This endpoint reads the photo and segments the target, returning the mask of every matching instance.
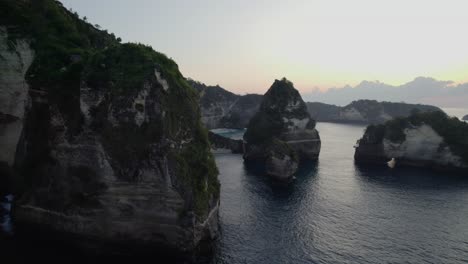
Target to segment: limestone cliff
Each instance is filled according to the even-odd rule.
[[[416,113],[406,118],[399,118],[388,122],[382,125],[372,125],[367,128],[365,134],[358,142],[355,154],[355,161],[362,164],[371,163],[385,166],[385,162],[394,157],[397,162],[397,166],[405,165],[426,167],[440,169],[451,169],[468,170],[468,124],[460,121],[456,118],[451,118],[441,112]]]
[[[257,112],[263,96],[257,94],[237,95],[226,90],[219,86],[208,86],[202,83],[189,79],[188,81],[200,94],[200,105],[203,124],[209,129],[220,128],[232,128],[241,129],[245,128],[252,117]]]
[[[34,58],[34,52],[30,46],[30,41],[24,39],[18,40],[12,44],[8,38],[8,33],[5,27],[0,27],[0,121],[0,172],[4,178],[11,177],[10,168],[14,164],[16,153],[16,148],[20,139],[23,128],[26,107],[28,103],[28,93],[29,87],[26,81],[26,73],[30,66]]]
[[[208,134],[211,148],[214,150],[221,149],[229,150],[233,153],[240,154],[244,153],[244,143],[242,139],[233,139],[219,135],[209,130]]]
[[[426,105],[385,102],[380,102],[373,100],[357,100],[359,101],[354,101],[343,107],[315,102],[308,102],[307,104],[308,110],[312,118],[316,119],[318,121],[326,122],[349,123],[380,124],[398,117],[407,117],[414,111],[426,112],[433,111],[443,111],[435,106]]]
[[[217,232],[219,197],[219,185],[215,163],[210,152],[206,130],[201,126],[197,92],[189,86],[173,61],[149,47],[138,44],[120,44],[113,35],[95,28],[61,6],[59,2],[51,0],[33,0],[13,1],[7,0],[1,2],[0,35],[0,137],[2,175],[6,171],[13,173],[18,198],[15,203],[14,217],[17,222],[75,236],[120,243],[157,245],[183,251],[193,250],[201,240],[214,237]]]
[[[315,121],[309,116],[306,106],[299,93],[293,86],[291,82],[284,78],[281,80],[276,80],[264,96],[259,110],[256,114],[250,121],[243,139],[247,142],[246,151],[243,158],[248,161],[257,161],[265,163],[267,174],[271,175],[277,178],[289,178],[296,170],[300,160],[314,160],[318,159],[321,144],[318,132],[315,128]]]

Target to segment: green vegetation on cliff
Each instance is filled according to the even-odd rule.
[[[209,145],[206,131],[199,122],[200,118],[197,92],[189,86],[178,69],[177,64],[162,54],[155,51],[150,47],[139,44],[121,44],[99,52],[92,56],[85,71],[87,86],[93,89],[103,89],[111,92],[114,101],[119,103],[118,108],[125,108],[132,107],[126,98],[132,96],[141,91],[144,86],[159,82],[155,76],[155,70],[157,70],[170,87],[166,92],[162,87],[157,94],[149,94],[158,102],[165,113],[163,118],[151,120],[140,127],[131,122],[118,129],[114,128],[112,124],[104,122],[109,110],[109,105],[103,105],[98,109],[94,109],[93,114],[104,117],[97,125],[104,124],[102,133],[106,148],[122,164],[127,164],[131,166],[140,160],[149,158],[151,146],[147,144],[151,142],[168,141],[179,142],[188,134],[193,136],[191,143],[185,145],[180,151],[171,149],[169,157],[175,158],[177,178],[183,180],[179,182],[181,192],[191,192],[193,196],[193,204],[195,212],[201,217],[208,212],[210,198],[219,199],[219,183],[217,179],[218,172],[212,155],[209,150]]]
[[[36,58],[28,73],[28,82],[39,88],[46,88],[46,86],[66,78],[68,67],[80,61],[86,60],[89,54],[95,51],[118,43],[114,35],[97,29],[95,27],[79,18],[78,14],[69,12],[58,1],[50,0],[3,0],[0,4],[0,9],[2,12],[0,18],[0,24],[8,27],[10,41],[13,45],[16,38],[26,38],[31,40],[31,44],[36,52]]]
[[[35,52],[35,58],[26,75],[28,83],[32,89],[49,92],[49,100],[54,101],[65,116],[66,121],[71,133],[76,133],[80,125],[81,117],[78,113],[79,106],[78,102],[80,78],[83,68],[89,57],[97,51],[119,43],[114,35],[97,29],[89,23],[80,19],[78,14],[69,12],[60,2],[53,0],[2,0],[0,4],[0,25],[7,27],[10,46],[14,47],[18,38],[28,39]]]
[[[162,156],[167,155],[170,164],[176,163],[176,174],[175,185],[186,201],[188,210],[195,210],[196,214],[201,217],[206,214],[210,206],[210,198],[219,198],[219,183],[217,177],[217,169],[210,151],[206,132],[200,123],[200,113],[198,103],[198,94],[186,81],[180,72],[176,63],[163,54],[154,51],[151,47],[139,44],[120,44],[114,35],[98,29],[64,8],[57,0],[1,0],[0,5],[0,25],[7,28],[10,45],[14,49],[17,39],[28,39],[35,54],[35,58],[26,76],[30,88],[44,92],[50,105],[56,106],[65,119],[67,135],[71,140],[82,131],[83,117],[80,108],[80,90],[83,86],[100,91],[105,97],[100,105],[90,110],[93,120],[92,128],[101,136],[105,148],[113,160],[123,168],[132,166],[140,160],[153,158],[149,145],[158,144],[162,153],[155,153]],[[159,81],[155,74],[156,70],[167,83],[170,89],[157,89],[159,94],[150,94],[153,103],[151,111],[155,111],[154,119],[139,126],[131,122],[121,122],[116,129],[107,119],[111,108],[129,109],[134,106],[129,98],[133,98],[148,85],[160,85]],[[27,174],[24,181],[33,181],[32,173],[39,174],[45,163],[50,162],[48,155],[50,151],[47,140],[49,131],[46,123],[50,115],[49,111],[29,114],[30,123],[27,128],[32,136],[37,135],[28,147],[29,153],[33,153],[25,165],[29,169],[22,171]],[[133,181],[132,174],[121,179]],[[49,177],[45,170],[42,177]],[[145,111],[141,105],[138,111]],[[189,137],[189,142],[182,142]]]
[[[189,145],[180,153],[173,152],[173,156],[177,163],[177,176],[185,182],[183,184],[193,187],[191,189],[193,193],[194,201],[194,210],[198,217],[204,218],[209,211],[210,202],[219,200],[220,185],[217,177],[218,173],[214,158],[209,149],[205,148],[207,144],[209,144],[206,130],[200,125],[195,134],[194,143]]]
[[[365,134],[367,137],[367,143],[376,144],[381,143],[384,138],[388,139],[393,142],[403,142],[406,138],[404,131],[405,129],[425,124],[431,127],[442,137],[453,153],[461,157],[464,161],[468,163],[468,124],[455,117],[450,117],[444,113],[439,111],[429,112],[423,112],[413,111],[412,115],[406,118],[397,118],[380,125],[371,125],[367,127]]]
[[[294,88],[293,83],[285,78],[281,80],[276,80],[264,96],[259,110],[255,116],[250,121],[246,132],[243,138],[250,143],[259,143],[266,142],[282,134],[287,129],[286,124],[283,118],[292,118],[301,119],[309,117],[306,105],[302,99],[298,91]],[[313,129],[315,126],[315,121],[311,118],[307,128]]]

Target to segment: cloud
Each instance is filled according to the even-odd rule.
[[[393,86],[377,81],[364,81],[354,87],[348,85],[341,88],[332,88],[325,91],[316,90],[303,96],[306,101],[314,101],[340,105],[345,105],[354,100],[365,99],[371,99],[384,101],[432,104],[441,107],[461,107],[468,108],[468,83],[455,85],[452,81],[441,81],[427,77],[419,77],[401,86]]]

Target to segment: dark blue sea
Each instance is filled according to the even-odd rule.
[[[437,173],[423,169],[403,168],[390,169],[385,166],[368,168],[357,167],[353,160],[355,142],[363,135],[364,126],[324,123],[317,123],[322,141],[322,149],[318,163],[309,163],[298,174],[295,181],[287,185],[277,183],[245,167],[241,156],[233,154],[215,154],[220,173],[221,189],[221,210],[220,214],[222,234],[218,244],[215,263],[426,263],[468,263],[468,175],[458,175],[447,173]]]
[[[221,192],[220,223],[221,235],[215,246],[214,256],[209,258],[212,263],[374,263],[468,263],[468,175],[432,172],[428,170],[411,168],[397,168],[392,170],[384,166],[361,168],[353,163],[354,144],[362,135],[364,126],[317,123],[322,141],[322,149],[319,161],[304,165],[291,183],[286,184],[273,181],[254,168],[244,166],[241,155],[216,152],[215,157],[220,172]],[[15,263],[25,259],[49,263],[69,263],[80,258],[80,252],[67,248],[57,248],[44,244],[28,244],[22,243],[8,244],[10,240],[2,240],[7,241],[0,245],[0,264],[5,254],[17,256],[14,260],[4,263]],[[15,234],[9,217],[0,217],[4,236]],[[129,258],[125,263],[171,263],[154,258],[146,261]],[[216,132],[235,138],[241,138],[243,131],[221,130]],[[9,207],[5,199],[3,205]]]

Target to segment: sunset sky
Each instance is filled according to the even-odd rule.
[[[390,1],[368,0],[341,1],[335,0],[274,0],[264,1],[242,0],[168,0],[164,1],[150,0],[62,0],[65,6],[88,18],[91,23],[97,24],[121,37],[124,42],[138,42],[150,45],[156,50],[164,53],[176,61],[184,75],[208,84],[216,84],[238,93],[264,93],[276,78],[286,77],[295,83],[296,88],[305,93],[315,88],[324,89],[358,84],[363,80],[377,80],[393,85],[400,85],[419,76],[428,76],[443,80],[451,80],[457,83],[468,81],[468,14],[468,0],[425,1],[419,0],[394,0]]]

